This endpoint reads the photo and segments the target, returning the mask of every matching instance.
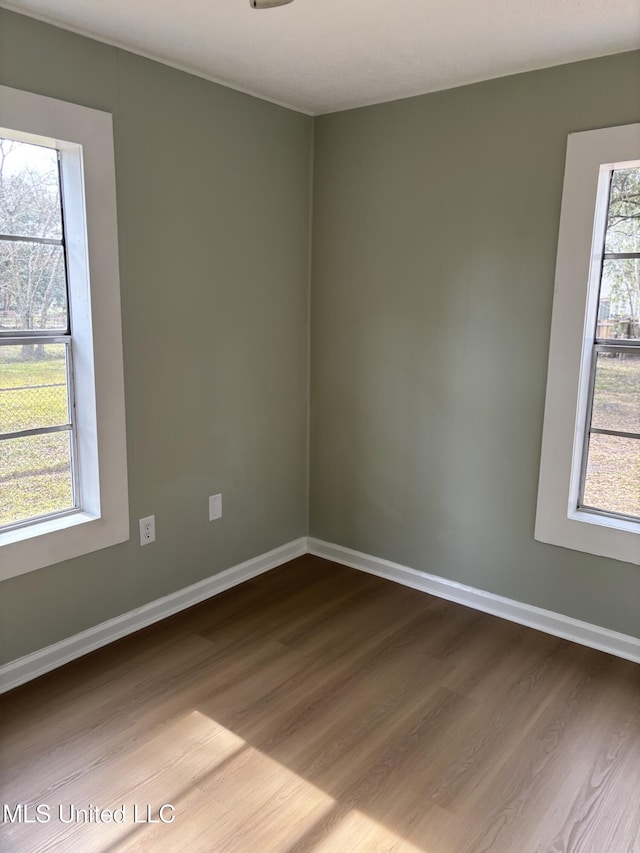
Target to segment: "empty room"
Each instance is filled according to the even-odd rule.
[[[443,4],[422,0],[185,0],[180,6],[143,0],[0,0],[0,849],[9,853],[112,851],[323,853],[640,853],[640,7],[635,0],[557,0]]]

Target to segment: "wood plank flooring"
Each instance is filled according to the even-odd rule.
[[[312,557],[308,555],[13,691],[0,700],[2,801],[11,810],[0,827],[1,851],[186,851],[267,853],[389,851],[445,853],[640,853],[640,666]],[[10,821],[20,803],[33,823]],[[110,823],[95,808],[116,810]]]

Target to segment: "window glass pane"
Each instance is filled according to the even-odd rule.
[[[640,440],[592,433],[589,440],[589,447],[583,501],[585,506],[605,511],[640,517]]]
[[[0,331],[53,330],[67,330],[67,307],[66,276],[63,247],[59,246],[11,241],[0,241]]]
[[[45,514],[73,508],[73,495],[71,471],[70,431],[25,437],[0,441],[0,525],[23,521]]]
[[[66,345],[62,344],[26,345],[0,346],[0,433],[5,433],[70,423],[67,388]]]
[[[592,427],[625,432],[640,432],[640,352],[635,353],[598,353],[596,367],[592,416]]]
[[[615,170],[612,176],[605,243],[605,252],[640,252],[640,166],[626,169]]]
[[[58,155],[57,150],[36,145],[0,138],[0,234],[11,236],[23,236],[62,239],[62,225]]]
[[[603,265],[599,304],[596,337],[600,339],[640,339],[640,259],[604,260]]]

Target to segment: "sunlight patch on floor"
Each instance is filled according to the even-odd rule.
[[[360,811],[352,809],[313,849],[315,853],[342,853],[342,851],[377,851],[389,853],[429,853],[424,847],[417,847],[407,841]]]
[[[311,838],[313,853],[342,853],[346,851],[397,851],[401,853],[429,853],[426,847],[417,847],[355,808],[342,816],[339,801],[214,720],[194,709],[140,740],[133,750],[110,757],[107,743],[102,759],[59,787],[50,798],[52,820],[47,824],[5,826],[5,840],[13,851],[60,849],[89,851],[184,851],[208,853],[212,850],[273,852],[292,851]],[[67,815],[70,803],[77,808],[124,809],[126,816],[124,823],[99,822],[62,823],[57,817],[60,805]],[[166,806],[164,814],[167,822],[160,820],[160,807]]]
[[[128,752],[108,760],[108,744],[103,760],[61,785],[49,798],[52,819],[47,824],[17,824],[5,827],[4,840],[12,851],[59,849],[90,851],[123,850],[210,851],[219,845],[226,850],[285,850],[336,806],[334,799],[283,765],[246,743],[241,737],[195,709],[165,726]],[[61,822],[58,818],[59,807],[68,816],[70,804],[77,809],[124,809],[125,822]],[[160,822],[158,811],[165,804],[164,816],[172,822]]]

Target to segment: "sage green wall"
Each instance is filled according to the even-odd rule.
[[[309,217],[312,119],[96,42],[0,9],[0,83],[113,112],[116,158],[131,527],[130,542],[9,580],[0,585],[1,660],[11,660],[306,534],[307,520],[308,311]],[[137,518],[153,513],[156,517],[157,543],[141,549],[137,541]],[[223,492],[224,519],[208,523],[208,494]]]
[[[640,53],[630,53],[491,81],[434,94],[322,117],[316,121],[312,292],[311,535],[502,595],[634,635],[640,635],[640,568],[535,542],[533,536],[555,262],[567,133],[640,120]]]
[[[312,325],[311,534],[510,597],[639,635],[640,571],[635,567],[537,543],[532,540],[561,185],[567,132],[639,120],[640,55],[624,54],[316,119]],[[120,245],[130,502],[131,542],[0,583],[0,662],[14,659],[307,533],[307,343],[311,119],[102,44],[0,9],[0,83],[110,111],[114,116]],[[158,542],[142,550],[137,544],[137,518],[156,514]],[[224,519],[207,523],[207,495],[224,493]]]

